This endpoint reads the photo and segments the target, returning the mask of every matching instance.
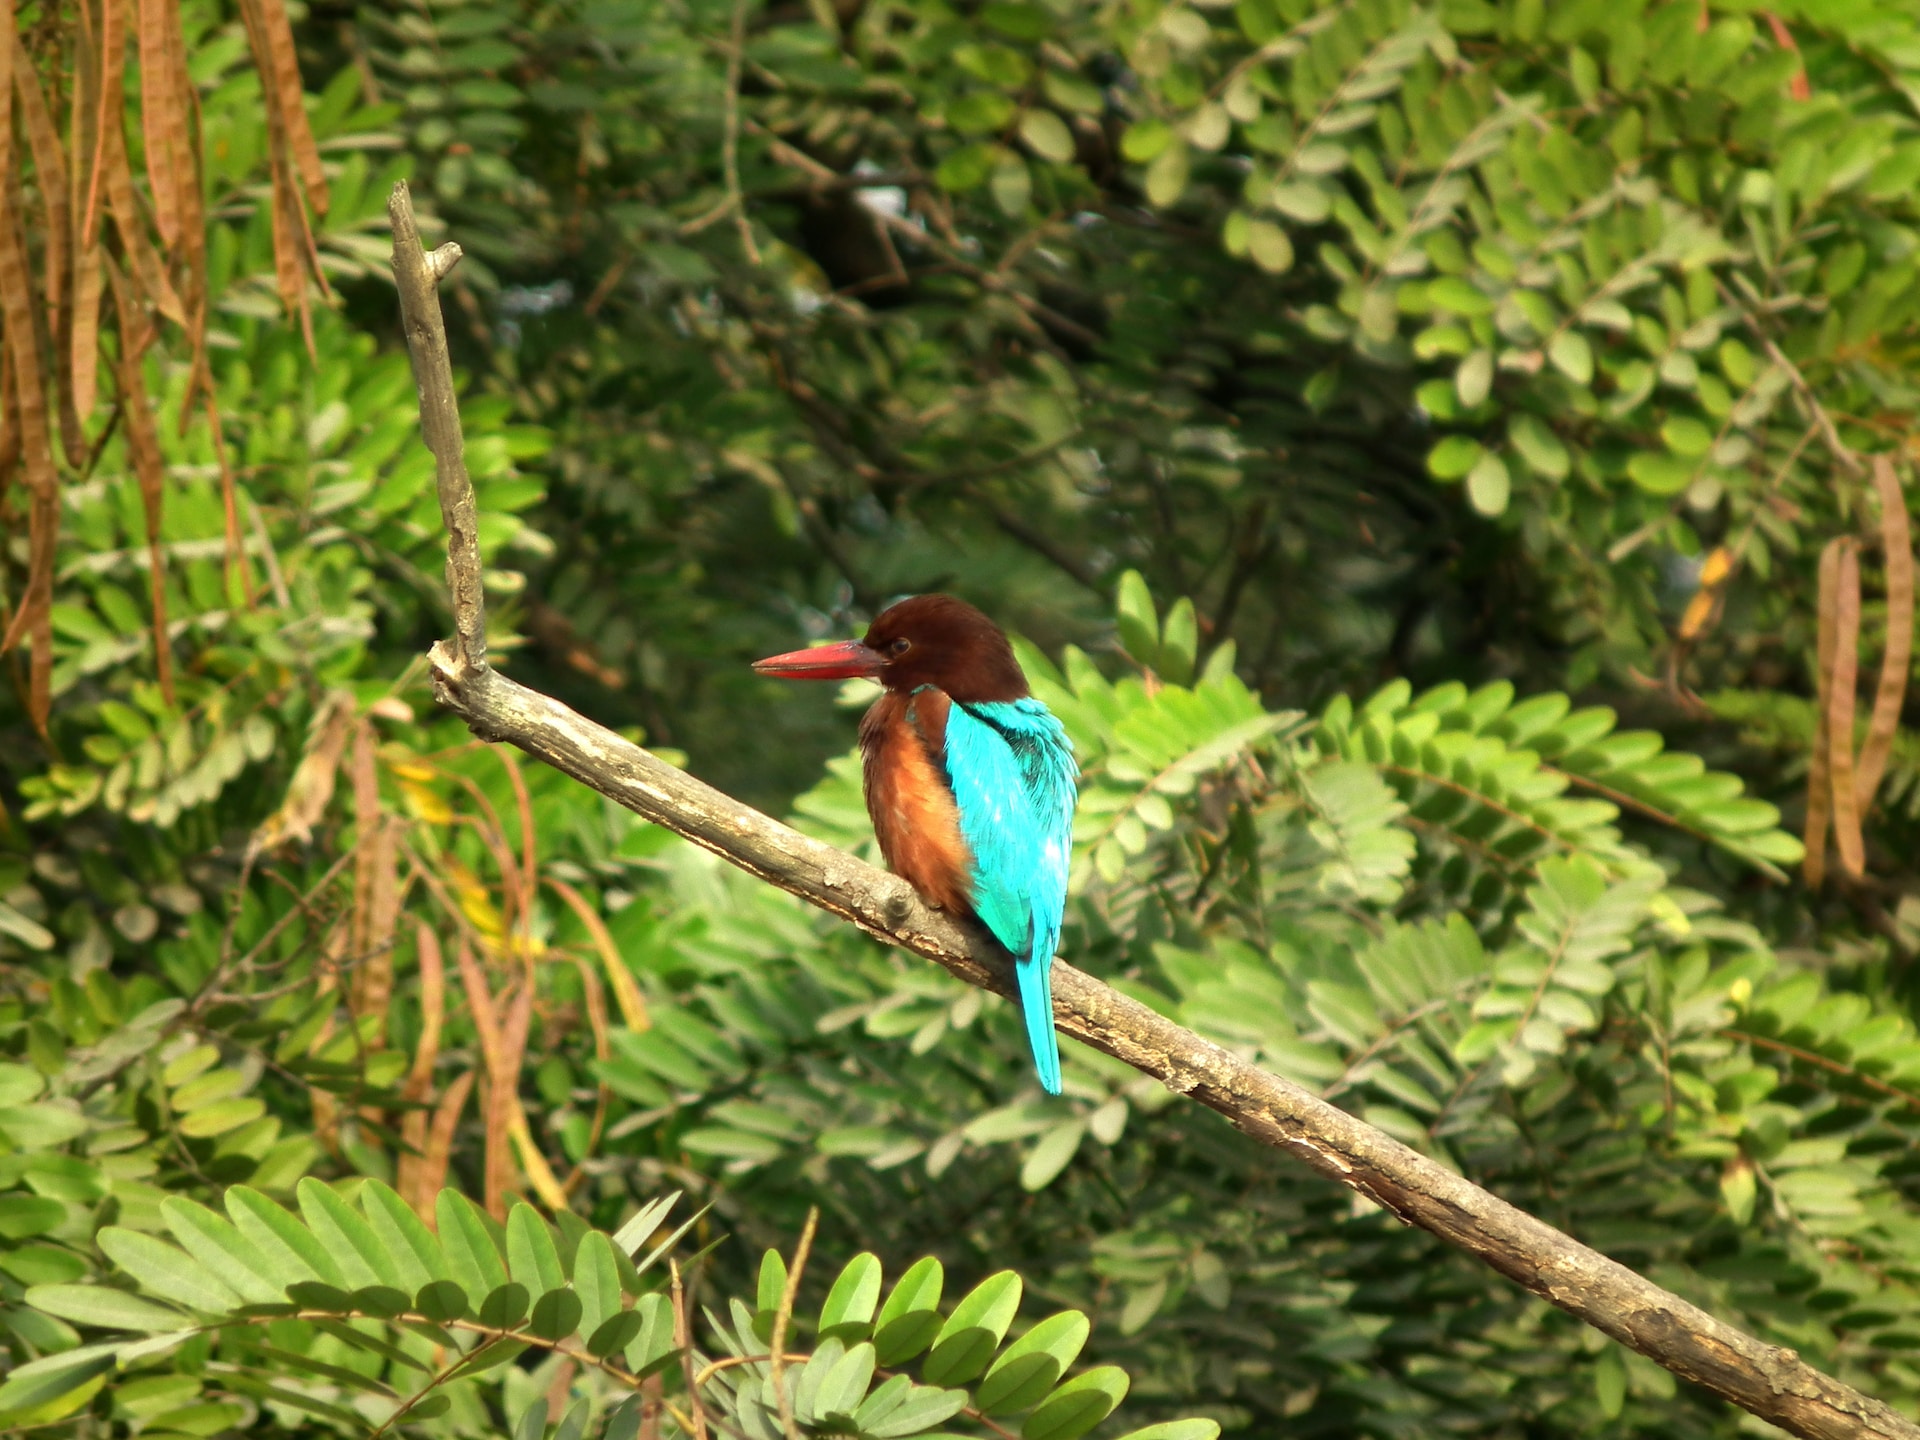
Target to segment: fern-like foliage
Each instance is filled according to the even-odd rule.
[[[612,1235],[563,1212],[557,1228],[520,1203],[501,1225],[452,1189],[439,1192],[433,1230],[389,1187],[368,1179],[351,1196],[312,1178],[300,1182],[298,1215],[247,1186],[227,1190],[224,1215],[186,1197],[168,1197],[159,1210],[171,1240],[145,1230],[109,1225],[96,1243],[133,1285],[45,1283],[26,1290],[28,1306],[102,1337],[15,1369],[0,1390],[0,1415],[23,1422],[110,1376],[134,1385],[141,1370],[187,1343],[218,1344],[223,1387],[288,1420],[307,1414],[348,1433],[444,1433],[444,1417],[511,1409],[514,1436],[537,1440],[549,1433],[546,1398],[512,1406],[514,1362],[531,1350],[566,1358],[589,1377],[558,1421],[557,1437],[696,1434],[710,1425],[762,1440],[800,1432],[894,1440],[935,1431],[1002,1434],[998,1421],[1022,1416],[1026,1440],[1077,1440],[1107,1419],[1128,1391],[1126,1373],[1109,1365],[1070,1375],[1091,1329],[1083,1313],[1063,1310],[1008,1340],[1020,1307],[1022,1279],[1010,1270],[991,1276],[943,1311],[944,1269],[929,1257],[902,1274],[883,1306],[881,1262],[863,1253],[842,1269],[817,1313],[793,1317],[785,1262],[769,1251],[762,1263],[756,1304],[736,1298],[706,1320],[716,1351],[697,1345],[678,1267],[667,1285],[663,1261],[706,1211],[665,1230],[678,1193],[650,1202]],[[1127,1440],[1213,1440],[1220,1427],[1209,1420],[1154,1425]],[[767,1351],[777,1329],[784,1343],[777,1362]],[[651,1397],[638,1387],[659,1376]]]
[[[1357,709],[1339,696],[1324,711],[1316,738],[1324,751],[1375,764],[1400,792],[1416,827],[1509,874],[1531,869],[1550,856],[1586,855],[1617,871],[1637,863],[1617,824],[1623,810],[1718,847],[1775,877],[1802,853],[1798,840],[1778,828],[1779,811],[1766,801],[1744,796],[1739,777],[1709,770],[1697,756],[1666,750],[1663,738],[1651,731],[1616,732],[1616,713],[1605,707],[1574,709],[1565,695],[1550,693],[1516,702],[1513,686],[1499,681],[1471,692],[1459,684],[1442,685],[1416,698],[1405,682],[1393,682]]]

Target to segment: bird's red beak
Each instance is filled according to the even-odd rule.
[[[847,641],[773,656],[753,662],[753,668],[757,673],[784,678],[811,680],[831,680],[878,677],[885,664],[884,657],[861,642]]]

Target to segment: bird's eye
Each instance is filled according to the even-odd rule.
[[[911,649],[912,642],[904,637],[894,639],[888,647],[888,653],[896,657],[904,654]]]

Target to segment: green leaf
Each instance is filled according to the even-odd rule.
[[[239,1297],[205,1266],[181,1250],[153,1236],[112,1225],[100,1231],[95,1241],[104,1253],[149,1291],[205,1314],[225,1314],[239,1304]]]
[[[1435,306],[1469,318],[1491,315],[1495,303],[1487,294],[1465,280],[1454,276],[1443,276],[1434,280],[1428,287],[1428,297]]]
[[[603,1434],[603,1440],[637,1440],[642,1418],[642,1398],[635,1394],[610,1411]]]
[[[342,1320],[330,1319],[314,1319],[309,1322],[317,1329],[333,1337],[349,1347],[384,1357],[395,1364],[423,1373],[431,1373],[426,1364],[379,1335],[355,1327]]]
[[[170,1196],[161,1202],[161,1211],[171,1231],[186,1251],[208,1268],[219,1280],[246,1302],[269,1303],[284,1299],[285,1285],[306,1277],[306,1265],[275,1265],[231,1223],[200,1204],[180,1196]]]
[[[1127,1434],[1118,1440],[1218,1440],[1221,1425],[1212,1419],[1191,1418],[1156,1424]]]
[[[532,1207],[522,1202],[514,1205],[509,1213],[506,1227],[508,1267],[510,1275],[533,1295],[542,1295],[566,1286],[567,1279],[555,1244],[546,1224]]]
[[[958,147],[943,158],[934,173],[934,179],[941,188],[951,194],[965,194],[986,184],[994,169],[997,147],[982,142]],[[696,1083],[688,1088],[698,1088]]]
[[[1286,231],[1273,222],[1256,218],[1246,226],[1246,250],[1261,270],[1274,275],[1283,274],[1292,268],[1295,260],[1294,246]]]
[[[334,1258],[349,1290],[371,1285],[397,1284],[400,1277],[382,1273],[390,1263],[367,1221],[323,1181],[308,1176],[300,1181],[295,1190],[302,1214],[314,1236]]]
[[[646,1204],[616,1232],[613,1238],[615,1249],[632,1258],[643,1247],[662,1225],[683,1192],[675,1191]]]
[[[641,1315],[633,1310],[618,1310],[596,1327],[583,1327],[588,1335],[587,1350],[597,1358],[605,1358],[628,1347],[642,1333],[643,1323]]]
[[[1090,1333],[1090,1322],[1080,1311],[1065,1311],[1043,1320],[1005,1350],[974,1389],[974,1403],[983,1413],[997,1417],[1025,1410],[1040,1402],[1077,1359]]]
[[[30,1101],[42,1091],[44,1079],[29,1067],[11,1062],[0,1062],[0,1108],[11,1108]]]
[[[193,1317],[120,1290],[104,1286],[72,1284],[51,1284],[28,1287],[25,1302],[43,1312],[79,1324],[111,1329],[153,1332],[173,1331],[193,1326]]]
[[[774,1320],[783,1301],[788,1274],[784,1260],[777,1250],[770,1248],[764,1252],[757,1280],[757,1305],[754,1323],[755,1334],[764,1342],[770,1342]]]
[[[112,1353],[93,1353],[83,1356],[75,1354],[51,1356],[13,1369],[4,1383],[0,1383],[0,1424],[12,1416],[38,1411],[73,1393],[113,1368],[115,1361]]]
[[[1566,446],[1548,425],[1536,416],[1522,412],[1509,419],[1508,436],[1514,450],[1534,473],[1550,480],[1564,480],[1570,471],[1570,458]]]
[[[1650,494],[1662,497],[1674,495],[1685,489],[1691,481],[1697,467],[1695,462],[1663,452],[1641,451],[1630,457],[1627,468],[1629,476],[1638,487]]]
[[[448,1322],[463,1319],[470,1313],[470,1302],[468,1294],[462,1286],[451,1280],[434,1280],[422,1287],[416,1296],[415,1307],[418,1312],[434,1322]]]
[[[1116,617],[1121,643],[1132,657],[1144,665],[1150,665],[1158,652],[1160,640],[1159,619],[1153,599],[1144,581],[1137,571],[1127,570],[1120,578],[1117,595]]]
[[[392,1286],[381,1284],[363,1287],[354,1291],[350,1297],[355,1312],[383,1319],[392,1319],[403,1313],[411,1302],[411,1297],[404,1291]]]
[[[484,1372],[515,1360],[530,1347],[527,1342],[502,1337],[478,1349],[461,1364],[447,1374],[444,1383]]]
[[[1475,510],[1487,517],[1497,517],[1505,512],[1510,498],[1510,476],[1506,465],[1499,455],[1489,451],[1481,455],[1467,475],[1467,491],[1470,502]]]
[[[944,1268],[935,1257],[922,1257],[896,1283],[878,1317],[874,1335],[879,1364],[891,1368],[924,1351],[942,1328],[938,1310],[944,1283]]]
[[[1148,167],[1144,180],[1144,190],[1149,204],[1160,209],[1171,207],[1179,201],[1186,189],[1191,171],[1191,152],[1184,141],[1175,141],[1162,150]],[[1253,245],[1249,235],[1249,249]]]
[[[1120,146],[1122,156],[1133,164],[1149,164],[1175,140],[1174,132],[1165,122],[1155,118],[1148,118],[1134,122],[1122,136]]]
[[[585,1396],[575,1399],[564,1414],[555,1431],[554,1440],[581,1440],[593,1409]]]
[[[51,1232],[65,1222],[67,1215],[66,1207],[56,1199],[19,1194],[0,1195],[0,1239],[19,1240]]]
[[[240,1097],[214,1103],[192,1111],[179,1119],[178,1128],[181,1134],[193,1138],[209,1138],[226,1134],[261,1117],[266,1109],[264,1101],[253,1097]]]
[[[1023,1440],[1076,1440],[1101,1422],[1124,1398],[1129,1387],[1127,1374],[1116,1366],[1104,1366],[1084,1373],[1058,1388],[1029,1417],[1022,1429]]]
[[[1044,159],[1055,163],[1066,164],[1075,159],[1076,147],[1071,133],[1065,122],[1051,110],[1030,107],[1022,116],[1020,124],[1020,137],[1034,153]]]
[[[1163,678],[1180,685],[1191,685],[1198,648],[1198,624],[1196,611],[1191,599],[1183,596],[1168,611],[1162,629],[1162,637],[1157,668]]]
[[[1705,455],[1712,446],[1714,438],[1713,431],[1699,420],[1689,416],[1673,416],[1661,426],[1661,435],[1668,448],[1676,455],[1695,460]]]
[[[455,1190],[443,1189],[436,1200],[438,1236],[447,1264],[449,1277],[459,1284],[469,1297],[490,1295],[507,1282],[508,1275],[485,1219],[476,1205]]]
[[[1455,434],[1443,437],[1430,451],[1427,460],[1428,471],[1437,479],[1444,481],[1456,480],[1468,474],[1485,453],[1481,444],[1470,436]]]
[[[581,1325],[585,1333],[591,1334],[622,1309],[622,1294],[615,1254],[611,1240],[602,1233],[594,1231],[582,1240],[574,1261],[573,1285],[582,1305]],[[623,1341],[611,1349],[624,1348]]]
[[[302,1309],[326,1311],[332,1313],[345,1314],[353,1311],[355,1302],[351,1294],[336,1286],[317,1281],[299,1281],[286,1286],[287,1296]]]
[[[922,1366],[922,1376],[928,1383],[943,1387],[967,1383],[984,1371],[1017,1312],[1023,1287],[1019,1274],[1005,1270],[983,1280],[955,1308],[936,1337],[931,1354]]]
[[[1048,1129],[1033,1146],[1022,1165],[1019,1179],[1023,1189],[1031,1192],[1043,1189],[1071,1162],[1078,1150],[1085,1131],[1085,1121],[1077,1117],[1062,1121]]]
[[[396,1192],[375,1178],[363,1182],[359,1198],[370,1227],[385,1258],[384,1272],[404,1283],[406,1288],[413,1292],[433,1280],[451,1278],[439,1242]]]
[[[989,183],[990,192],[1000,212],[1009,218],[1018,219],[1026,214],[1031,205],[1032,193],[1032,176],[1026,161],[1012,150],[996,149],[994,166]]]
[[[1745,1227],[1751,1221],[1757,1196],[1757,1185],[1754,1167],[1743,1159],[1724,1170],[1720,1182],[1721,1194],[1729,1215],[1737,1226]]]
[[[1580,332],[1570,329],[1563,329],[1555,335],[1548,348],[1548,358],[1556,369],[1576,384],[1584,386],[1592,381],[1594,365],[1591,345]]]
[[[275,1363],[304,1375],[315,1375],[370,1396],[379,1396],[384,1400],[392,1400],[394,1393],[392,1388],[343,1365],[331,1365],[324,1360],[271,1346],[261,1346],[261,1354]]]
[[[863,1338],[871,1332],[871,1322],[879,1297],[883,1278],[881,1262],[871,1252],[862,1252],[845,1266],[831,1288],[820,1314],[818,1329],[819,1337],[837,1336],[844,1340]]]
[[[527,1328],[536,1337],[557,1342],[573,1335],[580,1325],[583,1309],[580,1298],[572,1290],[563,1288],[550,1291],[537,1299],[533,1305]]]
[[[959,1414],[967,1406],[967,1391],[923,1386],[912,1386],[902,1401],[887,1412],[870,1420],[855,1418],[861,1431],[877,1440],[888,1440],[923,1433]]]
[[[527,1314],[530,1296],[525,1285],[510,1281],[496,1288],[484,1297],[478,1313],[479,1322],[488,1328],[504,1330],[518,1327]]]
[[[1323,222],[1331,211],[1330,193],[1319,185],[1295,182],[1275,187],[1268,196],[1268,203],[1276,210],[1299,223],[1310,225]]]
[[[638,1335],[627,1347],[626,1358],[630,1371],[643,1377],[667,1364],[677,1352],[674,1341],[674,1319],[670,1303],[664,1295],[654,1292],[640,1298],[632,1313],[640,1315],[642,1327]]]
[[[814,1397],[813,1409],[815,1416],[822,1420],[829,1416],[850,1416],[865,1396],[876,1366],[875,1350],[870,1342],[861,1342],[850,1349],[826,1372]]]

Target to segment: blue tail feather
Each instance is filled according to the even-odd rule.
[[[1037,700],[1028,697],[1017,701],[951,705],[942,760],[957,803],[962,834],[972,855],[971,884],[974,913],[1015,957],[1021,1008],[1039,1080],[1050,1095],[1061,1093],[1061,1066],[1051,1000],[1051,966],[1059,941],[1068,884],[1076,773],[1070,745],[1059,722]]]
[[[1050,949],[1043,955],[1018,959],[1015,966],[1021,1006],[1030,1046],[1041,1085],[1048,1094],[1058,1096],[1061,1092],[1061,1065],[1053,1014],[1051,987],[1052,953]]]

